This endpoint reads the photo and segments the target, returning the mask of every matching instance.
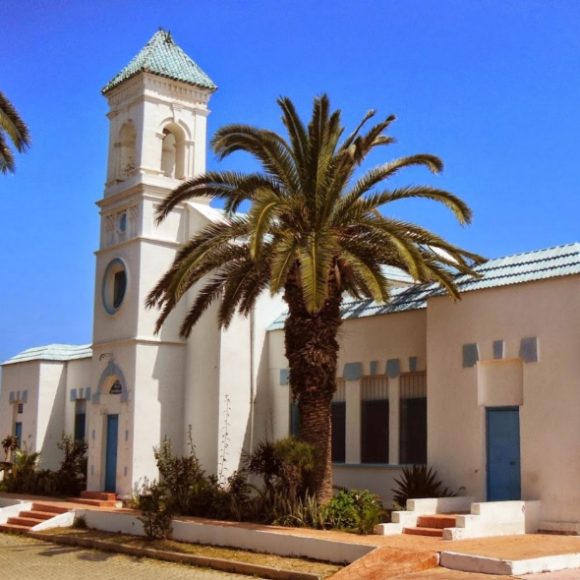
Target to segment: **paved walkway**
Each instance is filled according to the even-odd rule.
[[[0,534],[0,579],[5,580],[25,580],[37,578],[44,580],[78,580],[82,578],[93,580],[117,580],[121,578],[137,578],[141,580],[214,580],[236,579],[247,580],[246,576],[157,561],[145,558],[139,559],[97,551],[56,545],[20,536]]]

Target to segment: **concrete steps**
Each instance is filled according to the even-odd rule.
[[[413,535],[431,537],[436,537],[443,538],[443,530],[441,529],[430,528],[422,527],[416,526],[418,527],[403,528],[403,534],[409,535]]]
[[[116,506],[117,499],[115,493],[92,491],[83,491],[80,498],[70,498],[69,501],[83,505],[87,505],[95,507],[108,508],[106,507],[115,508]]]
[[[456,526],[456,514],[433,514],[431,515],[423,515],[418,517],[416,526],[403,528],[403,534],[414,535],[443,538],[443,529]]]
[[[24,534],[29,532],[35,526],[43,522],[51,519],[60,514],[67,513],[68,509],[53,505],[34,502],[31,510],[24,510],[17,515],[9,518],[4,524],[0,525],[0,531],[9,533]]]

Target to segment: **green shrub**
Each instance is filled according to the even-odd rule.
[[[424,465],[414,465],[411,467],[402,467],[402,477],[399,479],[395,479],[396,487],[392,489],[394,495],[393,499],[395,506],[401,509],[406,509],[406,504],[408,499],[449,497],[457,495],[442,484],[439,479],[435,470]]]
[[[350,531],[355,531],[361,534],[371,534],[375,526],[382,521],[385,511],[379,497],[367,490],[356,490],[358,489],[347,490],[341,489],[324,508],[325,526],[336,529],[342,529]]]
[[[142,522],[144,531],[146,536],[149,540],[166,539],[171,535],[172,529],[172,519],[174,514],[172,503],[168,497],[166,488],[161,484],[154,483],[149,488],[147,494],[140,497],[140,501],[141,515],[138,519]]]
[[[9,492],[53,496],[78,496],[86,486],[86,456],[87,444],[82,441],[74,441],[72,437],[64,435],[57,445],[63,453],[63,458],[58,470],[38,469],[39,452],[29,452],[26,448],[20,449],[16,448],[12,452],[12,462],[5,469],[4,489]]]
[[[59,468],[55,474],[56,494],[66,496],[78,496],[86,487],[87,459],[86,455],[87,449],[87,442],[80,440],[75,440],[72,436],[64,435],[61,440],[56,446],[63,452],[63,458]]]
[[[268,441],[260,443],[252,454],[244,456],[243,462],[246,470],[250,473],[260,477],[264,485],[264,489],[257,501],[256,516],[259,520],[268,523],[294,520],[298,521],[303,519],[306,506],[310,505],[308,485],[308,479],[315,467],[315,454],[313,446],[292,436],[273,442]]]

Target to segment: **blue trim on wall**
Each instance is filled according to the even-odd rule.
[[[463,368],[469,368],[475,366],[479,359],[479,349],[477,343],[470,343],[468,344],[464,344],[462,350]]]
[[[493,357],[495,360],[499,360],[504,358],[505,356],[505,342],[502,340],[495,340],[493,343]]]
[[[378,361],[371,361],[370,364],[370,375],[372,375],[373,376],[378,374],[379,370],[378,363],[379,365]]]
[[[344,366],[343,378],[349,381],[358,380],[362,377],[363,373],[363,366],[361,362],[353,362],[347,363]]]
[[[280,385],[289,385],[289,369],[285,368],[279,370],[279,379]]]
[[[534,362],[538,362],[538,342],[537,337],[526,337],[521,339],[520,346],[520,357],[523,361],[527,363]]]
[[[414,356],[410,357],[409,358],[409,371],[412,372],[416,372],[418,367],[418,357]]]
[[[395,378],[399,376],[400,372],[400,359],[389,359],[386,364],[386,373],[389,378]]]
[[[70,401],[72,402],[76,401],[77,397],[77,390],[76,388],[72,388],[70,392]]]

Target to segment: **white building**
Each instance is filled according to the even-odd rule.
[[[208,222],[222,219],[222,214],[201,199],[181,205],[158,227],[154,221],[156,205],[184,179],[205,172],[207,104],[216,86],[164,31],[159,31],[136,57],[102,90],[109,103],[110,137],[107,181],[100,205],[101,234],[96,266],[93,346],[54,345],[27,350],[4,363],[0,407],[0,437],[13,432],[30,450],[40,450],[46,467],[57,463],[56,444],[63,431],[87,439],[89,446],[88,488],[128,495],[156,473],[152,449],[167,435],[178,452],[185,450],[190,437],[206,471],[231,473],[238,465],[242,450],[251,450],[260,439],[286,437],[293,427],[282,329],[283,302],[264,296],[249,319],[236,318],[226,332],[217,328],[214,310],[207,313],[187,341],[178,337],[179,324],[188,305],[184,302],[170,317],[158,336],[153,333],[157,312],[144,309],[145,298],[172,260],[180,245]],[[542,517],[553,522],[580,522],[580,299],[580,244],[569,245],[490,261],[478,268],[483,278],[459,281],[463,299],[457,303],[432,288],[417,286],[395,271],[390,275],[401,285],[388,306],[364,301],[346,303],[342,328],[339,385],[333,405],[335,484],[370,488],[388,500],[401,464],[429,462],[449,486],[480,499],[541,499]]]

